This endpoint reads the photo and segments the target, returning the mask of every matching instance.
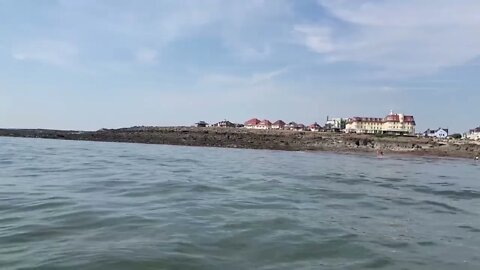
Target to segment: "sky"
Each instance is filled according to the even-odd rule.
[[[326,117],[383,117],[391,111],[415,116],[418,131],[439,127],[448,128],[453,132],[464,132],[480,124],[480,0],[293,0],[81,0],[0,0],[0,128],[42,128],[88,130],[145,125],[191,125],[201,120],[213,123],[225,119],[241,123],[253,117],[264,119],[324,124]]]

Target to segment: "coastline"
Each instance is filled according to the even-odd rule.
[[[443,157],[472,159],[480,154],[480,143],[472,141],[458,140],[440,140],[429,138],[390,136],[379,136],[364,134],[352,134],[320,132],[278,130],[255,130],[240,128],[208,128],[186,127],[131,127],[133,128],[105,129],[94,131],[78,131],[34,129],[0,129],[0,136],[7,137],[17,137],[74,140],[135,143],[214,147],[277,150],[292,151],[322,151],[338,153],[357,153],[376,154],[377,151],[381,151],[386,155],[392,154],[396,155],[411,156]]]

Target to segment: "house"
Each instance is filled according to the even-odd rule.
[[[416,124],[413,116],[401,114],[394,113],[391,110],[390,114],[383,118],[373,117],[355,117],[349,118],[346,124],[345,132],[350,133],[357,133],[380,134],[412,135],[415,134],[415,128]]]
[[[476,140],[480,140],[480,125],[479,127],[469,130],[468,134],[466,135],[467,139]]]
[[[307,128],[311,131],[317,131],[317,132],[321,130],[323,128],[316,122],[312,124]]]
[[[291,130],[295,130],[296,129],[298,124],[297,123],[292,121],[293,122],[289,122],[285,127],[285,129]]]
[[[306,129],[306,126],[305,125],[300,123],[299,125],[298,123],[294,129],[298,131],[301,131]]]
[[[285,122],[281,120],[278,120],[272,124],[271,128],[274,129],[284,129],[286,125],[286,123]]]
[[[448,129],[440,128],[439,128],[435,130],[431,129],[428,129],[423,133],[425,137],[430,137],[443,138],[447,138],[448,136]]]
[[[233,123],[229,121],[225,120],[222,121],[217,123],[211,126],[218,127],[224,127],[222,128],[229,127],[236,127],[236,124]]]
[[[257,126],[256,129],[268,129],[272,128],[272,124],[269,120],[263,119],[265,120],[260,121]]]
[[[208,125],[209,124],[204,121],[198,121],[200,122],[196,123],[196,126],[199,127],[207,127]]]
[[[260,120],[256,118],[253,118],[249,120],[244,123],[244,127],[249,129],[253,129],[257,128],[258,125],[261,121]]]
[[[339,132],[343,130],[345,130],[347,121],[348,121],[348,118],[330,118],[328,115],[327,118],[326,122],[324,126],[324,129],[328,131]]]

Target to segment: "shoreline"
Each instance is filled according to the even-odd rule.
[[[0,137],[15,137],[91,141],[134,143],[210,147],[241,149],[257,149],[291,151],[297,151],[366,154],[376,154],[377,151],[382,151],[386,155],[422,157],[440,157],[473,159],[480,154],[480,142],[460,140],[439,140],[431,138],[395,136],[379,136],[364,134],[352,134],[321,132],[278,130],[256,130],[240,128],[208,128],[186,127],[131,127],[133,128],[110,129],[104,129],[96,131],[78,131],[34,129],[0,129]]]

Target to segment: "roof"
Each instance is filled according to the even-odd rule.
[[[358,116],[350,118],[348,121],[351,122],[374,122],[378,123],[395,122],[400,122],[401,116],[400,114],[392,113],[391,113],[384,118],[372,117],[358,117]],[[406,123],[411,123],[415,126],[415,121],[413,116],[407,115],[403,115],[403,122]]]
[[[387,122],[400,122],[401,116],[400,114],[390,114],[386,116],[384,121]],[[415,123],[414,118],[413,116],[405,115],[403,115],[403,122],[408,123]]]
[[[258,125],[260,122],[260,120],[256,118],[253,118],[249,120],[244,123],[245,126],[251,126]]]
[[[476,128],[472,129],[468,132],[471,133],[480,133],[480,127],[478,127]]]
[[[217,126],[225,125],[228,126],[234,126],[235,124],[227,120],[222,120],[224,121],[221,121],[215,124]]]
[[[312,124],[308,127],[311,128],[321,128],[321,126],[316,122]]]
[[[429,135],[433,135],[442,130],[446,132],[448,135],[448,132],[449,134],[448,129],[443,128],[440,128],[436,129],[428,129],[422,134]]]
[[[383,118],[369,117],[353,117],[348,120],[355,122],[383,122],[384,120]]]
[[[274,122],[273,125],[276,125],[281,126],[287,124],[285,122],[281,120],[278,120]]]
[[[269,120],[265,119],[261,121],[257,124],[260,125],[267,125],[265,126],[269,125],[273,125],[272,124]]]

